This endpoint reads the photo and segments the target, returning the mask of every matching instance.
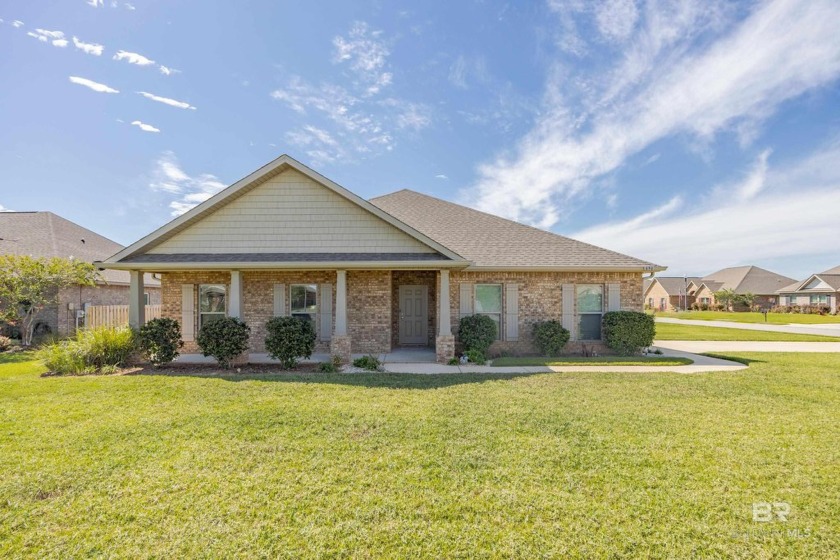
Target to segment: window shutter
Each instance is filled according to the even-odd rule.
[[[322,341],[327,341],[331,340],[332,328],[332,284],[322,284],[320,287],[320,298],[319,302],[320,318],[320,337]]]
[[[574,308],[575,288],[574,284],[562,284],[562,326],[571,333],[571,340],[576,340],[576,335],[574,325]]]
[[[517,341],[519,332],[518,290],[518,284],[505,284],[505,329],[506,327],[505,338],[508,341]]]
[[[285,291],[285,284],[274,284],[273,289],[273,317],[286,316]]]
[[[181,320],[182,339],[185,341],[193,341],[195,338],[195,319],[194,284],[182,284]]]
[[[459,286],[460,293],[459,302],[459,312],[460,318],[474,314],[473,313],[473,283],[461,283]]]
[[[620,284],[612,283],[607,285],[608,287],[608,297],[607,301],[608,305],[607,311],[621,311],[620,294]]]

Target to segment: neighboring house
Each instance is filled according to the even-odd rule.
[[[51,212],[0,212],[0,254],[13,254],[37,257],[61,257],[90,262],[102,259],[122,249],[121,245],[61,217]],[[77,324],[77,311],[83,310],[86,305],[127,305],[129,297],[129,274],[123,271],[109,270],[102,272],[100,280],[95,287],[81,286],[62,290],[59,296],[59,305],[43,312],[37,321],[49,328],[49,331],[64,336],[73,333]],[[151,304],[160,304],[160,282],[147,274],[144,290]],[[79,318],[79,324],[83,324],[83,318]]]
[[[812,305],[819,305],[828,307],[831,313],[837,313],[840,296],[840,265],[820,273],[813,274],[803,281],[793,283],[777,291],[780,299],[780,305],[790,306],[795,305],[803,306]]]
[[[533,352],[531,326],[546,319],[558,319],[570,330],[574,341],[598,341],[601,337],[601,317],[606,310],[642,310],[642,275],[665,269],[657,265],[411,191],[405,190],[366,201],[285,154],[100,264],[104,268],[129,271],[135,285],[144,271],[161,274],[163,293],[163,315],[180,321],[187,354],[198,351],[194,336],[204,323],[225,315],[242,318],[251,328],[250,352],[263,354],[266,322],[273,316],[291,315],[313,321],[317,335],[316,350],[349,358],[350,353],[385,353],[398,346],[434,346],[440,361],[453,357],[458,318],[478,313],[491,317],[499,327],[499,339],[490,351]],[[129,320],[135,325],[143,323],[143,307],[132,297]]]
[[[672,311],[680,309],[688,309],[696,299],[689,287],[700,278],[696,277],[656,277],[645,280],[644,299],[646,308],[661,311]]]
[[[764,307],[770,307],[777,304],[778,299],[777,292],[780,288],[790,285],[794,280],[790,278],[756,266],[742,266],[722,269],[690,283],[688,292],[694,296],[696,302],[711,305],[716,303],[714,294],[721,290],[730,289],[737,294],[753,294],[755,298],[754,304]]]

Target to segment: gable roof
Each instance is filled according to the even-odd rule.
[[[655,264],[463,206],[409,190],[400,191],[374,198],[370,202],[394,217],[451,249],[473,263],[470,269],[497,269],[516,268],[520,269],[657,271],[666,269]]]
[[[662,277],[656,276],[651,281],[651,286],[653,282],[657,283],[670,295],[683,295],[682,291],[687,289],[688,286],[693,282],[700,279],[697,277]],[[650,285],[645,285],[645,291],[646,292]]]
[[[720,285],[712,291],[723,289],[730,289],[739,294],[750,293],[759,295],[774,294],[781,288],[794,282],[796,280],[756,266],[748,266],[732,267],[723,269],[703,277],[704,283],[714,282]]]
[[[833,292],[840,291],[840,274],[834,274],[820,273],[818,274],[813,274],[803,281],[793,283],[781,289],[777,290],[777,293],[788,293],[805,292],[809,293],[822,292]],[[828,290],[824,287],[807,288],[815,280],[828,286]]]
[[[840,265],[837,266],[817,274],[824,275],[840,275]]]
[[[121,245],[77,224],[48,211],[35,211],[31,212],[0,212],[0,254],[28,255],[38,258],[50,258],[54,257],[71,258],[91,263],[108,256],[122,249]],[[129,284],[129,276],[127,272],[107,270],[100,275],[107,284]],[[147,274],[145,281],[146,286],[159,286],[159,282]]]
[[[285,264],[290,266],[299,261],[296,253],[254,253],[252,260],[239,253],[236,259],[229,261],[220,261],[216,252],[204,254],[194,254],[188,259],[161,254],[157,259],[149,254],[151,250],[269,180],[287,170],[292,169],[386,223],[428,248],[437,255],[435,263],[462,266],[469,264],[459,254],[404,223],[285,154],[221,191],[212,197],[99,264],[105,266],[127,269],[139,263],[159,265],[163,268],[170,268],[180,263],[191,263],[195,266],[216,266],[227,264],[252,265],[260,267]],[[323,254],[329,261],[308,261],[311,266],[319,266],[342,260],[340,254]],[[377,262],[382,259],[373,259],[367,262]],[[426,256],[417,260],[429,260]],[[348,259],[356,262],[363,263],[355,259]]]

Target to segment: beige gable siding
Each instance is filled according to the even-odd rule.
[[[432,249],[325,187],[294,170],[286,170],[153,248],[150,253],[178,254],[183,253],[250,253],[254,252],[303,253],[336,252],[363,253],[391,252],[412,253],[433,253]]]

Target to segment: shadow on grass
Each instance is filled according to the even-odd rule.
[[[5,364],[19,363],[31,361],[35,359],[35,355],[34,351],[16,351],[12,352],[6,352],[0,353],[0,365]]]
[[[763,360],[761,360],[746,358],[739,356],[735,356],[727,354],[715,353],[708,352],[700,354],[708,357],[730,361],[740,363],[745,365],[749,365],[753,363],[767,363]]]

